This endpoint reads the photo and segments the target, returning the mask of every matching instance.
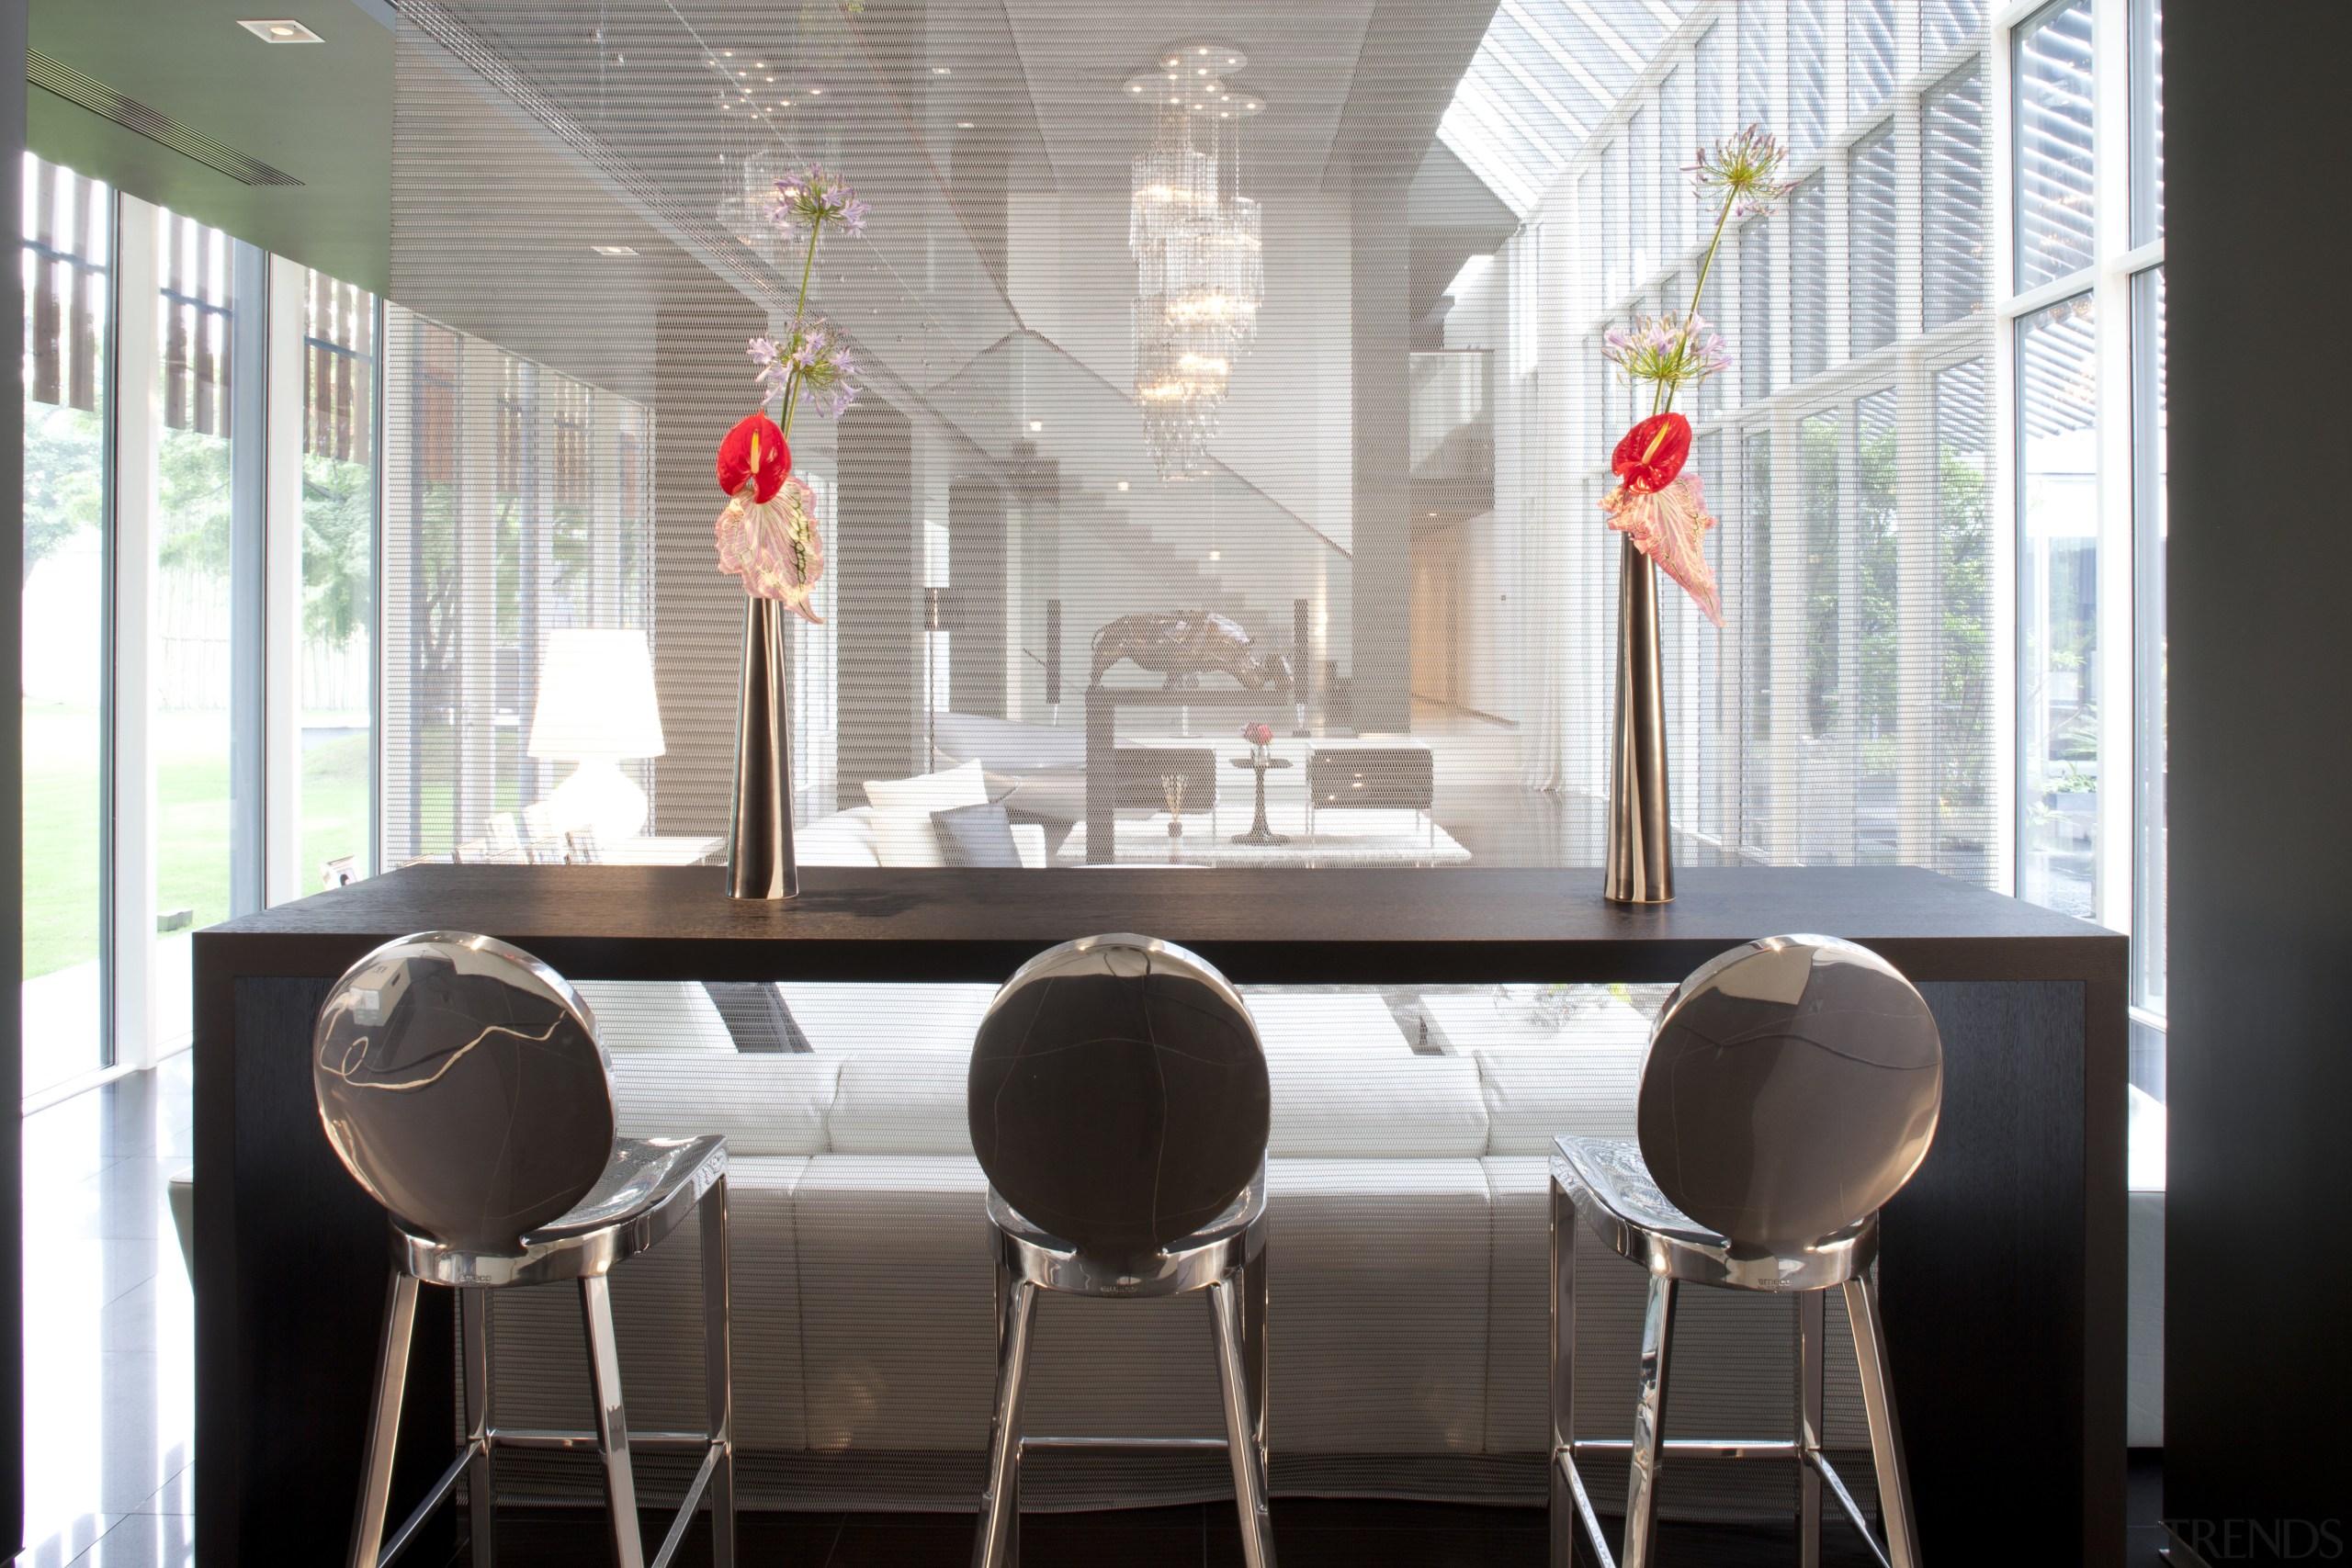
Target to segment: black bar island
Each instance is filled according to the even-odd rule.
[[[1871,946],[1917,983],[1939,1018],[1946,1054],[1942,1124],[1927,1163],[1885,1213],[1881,1277],[1894,1382],[1928,1558],[2120,1564],[2123,1546],[2126,938],[1917,870],[1885,868],[1688,869],[1676,904],[1637,910],[1605,905],[1592,870],[951,871],[804,868],[801,897],[780,906],[729,901],[718,867],[413,866],[196,935],[198,1555],[206,1563],[339,1561],[346,1551],[388,1269],[383,1218],[335,1162],[313,1104],[309,1050],[313,1016],[333,977],[379,942],[423,930],[482,932],[520,945],[573,979],[999,981],[1044,947],[1091,932],[1136,931],[1191,947],[1240,985],[1673,982],[1725,947],[1763,935],[1821,931]],[[421,1314],[401,1470],[421,1487],[447,1462],[452,1382],[447,1315]]]

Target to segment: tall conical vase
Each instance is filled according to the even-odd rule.
[[[797,890],[793,829],[786,635],[786,608],[778,601],[747,595],[728,871],[729,895],[738,899],[781,900],[796,897]]]
[[[1614,723],[1611,749],[1604,895],[1611,902],[1640,905],[1667,903],[1674,897],[1672,874],[1657,570],[1627,536],[1622,541]]]

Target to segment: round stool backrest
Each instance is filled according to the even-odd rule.
[[[1269,1075],[1255,1025],[1240,998],[1212,966],[1182,948],[1142,936],[1110,933],[1062,944],[1024,964],[1000,991],[978,1031],[969,1073],[967,1108],[974,1149],[995,1190],[1024,1219],[1091,1254],[1118,1259],[1146,1255],[1201,1228],[1230,1204],[1257,1173],[1267,1147],[1270,1110]]]
[[[1804,1245],[1830,1236],[1877,1210],[1909,1180],[1933,1141],[1940,1107],[1941,1055],[1939,1032],[1922,997],[1891,964],[1855,943],[1820,935],[1789,935],[1748,942],[1705,964],[1679,987],[1659,1012],[1641,1076],[1636,1118],[1643,1156],[1660,1190],[1690,1218],[1748,1247]]]
[[[312,1065],[316,1099],[330,1143],[359,1185],[404,1224],[457,1249],[513,1256],[526,1232],[567,1212],[594,1185],[610,1162],[616,1125],[608,1063],[589,1009],[560,976],[519,948],[480,935],[431,931],[396,940],[362,957],[333,987],[316,1022]]]

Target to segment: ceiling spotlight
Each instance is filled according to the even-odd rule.
[[[932,67],[932,73],[940,76],[944,76],[952,74],[952,68],[943,65]]]
[[[975,128],[975,122],[969,121],[958,121],[956,129],[967,130]]]
[[[1213,549],[1208,552],[1207,558],[1212,562],[1221,561],[1222,557],[1221,550]]]
[[[1043,423],[1041,419],[1033,419],[1028,422],[1028,428],[1031,433],[1041,433],[1043,429]]]
[[[634,247],[622,244],[594,244],[590,247],[594,253],[602,256],[613,257],[634,256],[639,254]]]
[[[320,35],[300,22],[289,18],[241,19],[238,25],[267,43],[319,43],[323,41]]]
[[[822,87],[812,87],[808,90],[811,96],[821,96],[823,91]]]
[[[1128,480],[1121,479],[1116,482],[1116,491],[1123,492],[1127,491],[1130,488]]]

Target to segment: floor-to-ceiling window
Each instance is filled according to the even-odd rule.
[[[114,202],[108,187],[29,156],[25,166],[23,395],[25,399],[22,721],[24,766],[24,1090],[34,1094],[107,1065],[105,1000],[107,691],[108,434]]]
[[[2006,29],[2013,245],[2001,272],[2014,373],[2017,716],[2016,890],[2021,896],[2132,935],[2133,1082],[2161,1099],[2165,983],[2164,259],[2160,0],[2055,0]]]
[[[232,432],[232,378],[259,370],[237,363],[234,326],[238,309],[235,244],[229,234],[165,209],[156,214],[159,445],[158,479],[153,514],[152,680],[147,714],[154,783],[155,1038],[164,1049],[185,1041],[192,1026],[189,976],[190,934],[232,913],[232,772],[234,735],[232,441],[259,434]]]
[[[56,164],[28,158],[24,220],[26,447],[24,614],[25,1093],[46,1096],[103,1067],[144,1066],[191,1037],[191,933],[270,897],[289,897],[372,868],[372,757],[378,394],[375,299]],[[266,331],[265,291],[291,305],[278,337]],[[255,657],[276,638],[286,646],[282,682]],[[289,760],[281,779],[264,765],[273,746]],[[285,389],[273,412],[264,385]]]

